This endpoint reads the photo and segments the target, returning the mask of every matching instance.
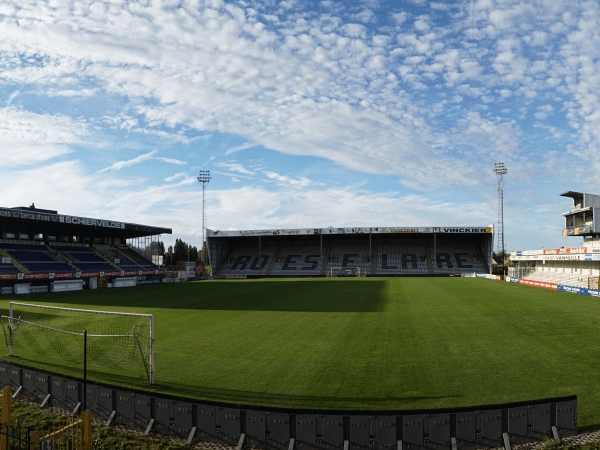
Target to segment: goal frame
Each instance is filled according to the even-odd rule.
[[[150,385],[154,385],[155,362],[154,351],[154,323],[152,314],[133,313],[109,311],[93,310],[72,308],[43,305],[18,302],[9,302],[9,314],[8,318],[10,326],[9,329],[9,335],[8,352],[9,356],[13,356],[13,329],[12,325],[14,317],[13,314],[13,306],[22,306],[30,308],[39,308],[52,310],[67,311],[81,313],[86,313],[117,316],[123,316],[144,317],[149,319],[149,359],[148,363],[149,369],[149,377]],[[123,336],[121,335],[94,335],[88,334],[87,337],[98,337]],[[84,335],[84,333],[75,333],[64,330],[60,331],[71,334]]]
[[[332,278],[334,277],[333,271],[336,270],[342,271],[347,270],[356,270],[356,277],[361,277],[362,275],[361,268],[357,266],[349,266],[345,267],[339,266],[329,267],[329,277]]]

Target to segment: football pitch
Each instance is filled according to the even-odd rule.
[[[201,399],[253,405],[323,409],[414,409],[447,408],[500,403],[576,394],[578,398],[578,426],[600,425],[600,299],[475,278],[341,278],[335,279],[253,280],[220,280],[78,292],[14,296],[9,300],[68,307],[154,314],[156,386],[150,389],[145,378],[98,370],[88,371],[89,379]],[[79,377],[83,374],[80,366],[58,363],[47,356],[22,351],[10,358],[4,345],[0,350],[1,359]],[[7,314],[9,298],[0,302],[3,316]]]

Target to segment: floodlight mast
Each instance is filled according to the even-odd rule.
[[[505,268],[504,264],[505,260],[504,226],[503,211],[503,175],[507,174],[507,169],[502,161],[494,164],[494,171],[498,178],[497,183],[498,197],[499,195],[498,204],[498,250],[501,254],[502,262],[502,271],[504,276]]]
[[[205,192],[205,188],[212,178],[209,170],[200,170],[199,175],[197,179],[202,185],[203,192],[202,207],[202,241],[201,252],[205,245],[206,233],[206,222],[205,213],[206,207]],[[204,259],[204,255],[202,255],[203,261]],[[206,250],[208,253],[208,248]]]

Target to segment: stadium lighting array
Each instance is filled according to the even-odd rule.
[[[498,176],[497,187],[499,197],[498,204],[498,251],[501,252],[502,258],[502,269],[504,274],[504,257],[505,253],[504,236],[503,204],[503,175],[507,174],[507,169],[502,161],[494,164],[494,173]]]
[[[202,209],[202,245],[203,247],[205,242],[206,236],[206,222],[205,213],[206,207],[205,192],[205,188],[212,178],[209,170],[200,170],[199,175],[197,179],[202,185],[203,192]],[[202,252],[202,246],[201,249]]]

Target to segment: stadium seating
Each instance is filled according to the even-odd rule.
[[[28,244],[26,243],[6,243],[0,243],[0,248],[2,249],[29,272],[50,273],[71,272],[75,270],[69,263],[62,259],[58,253],[52,254],[46,246],[35,243]]]
[[[79,271],[90,272],[103,272],[116,270],[116,267],[112,265],[107,261],[98,255],[88,246],[59,245],[51,247],[55,250],[60,251]]]
[[[328,275],[333,272],[341,273],[345,269],[360,268],[360,275],[403,276],[450,275],[469,273],[487,273],[486,266],[481,249],[475,244],[450,237],[440,238],[440,243],[436,246],[430,236],[393,236],[373,242],[355,237],[330,239],[325,246],[309,245],[301,242],[283,241],[279,244],[275,241],[261,247],[259,264],[258,246],[256,242],[241,241],[223,256],[215,272],[216,277],[279,276],[291,277]],[[434,248],[437,254],[433,258]]]

